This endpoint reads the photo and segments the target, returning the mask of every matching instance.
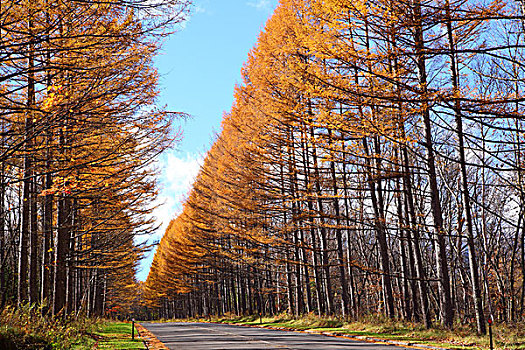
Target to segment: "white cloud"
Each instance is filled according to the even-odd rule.
[[[199,14],[200,13],[205,13],[207,12],[206,8],[200,5],[196,5],[198,4],[194,5],[193,9],[193,13]]]
[[[158,162],[162,170],[159,181],[161,187],[159,195],[159,202],[163,203],[154,213],[159,222],[162,222],[159,235],[162,236],[169,222],[182,209],[182,203],[189,191],[200,168],[202,161],[202,156],[188,153],[182,156],[175,150],[167,152]]]
[[[246,4],[259,10],[264,10],[264,11],[273,9],[272,8],[272,1],[268,0],[257,0],[255,1],[251,1]]]
[[[160,170],[159,181],[160,189],[157,201],[158,206],[153,213],[157,222],[160,226],[156,233],[150,236],[148,242],[152,243],[162,238],[169,222],[177,216],[181,212],[182,204],[190,190],[197,174],[203,161],[202,155],[188,153],[181,155],[177,150],[170,150],[161,156],[158,162]],[[145,280],[155,251],[151,251],[148,255],[141,263],[141,268],[137,275],[139,280]]]
[[[186,13],[184,17],[184,21],[180,22],[178,26],[180,30],[182,30],[186,29],[188,25],[192,20],[193,16],[200,15],[204,14],[208,15],[212,14],[210,12],[205,5],[207,5],[207,2],[204,2],[204,4],[198,4],[194,2],[192,2],[188,12]]]

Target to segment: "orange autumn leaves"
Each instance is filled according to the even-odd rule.
[[[153,164],[156,156],[179,139],[180,135],[170,127],[179,116],[157,106],[158,76],[152,60],[160,47],[160,38],[168,34],[183,19],[188,3],[176,0],[119,2],[79,1],[56,2],[36,1],[2,1],[0,40],[3,48],[0,58],[1,79],[0,112],[0,214],[1,220],[0,241],[1,269],[0,304],[46,303],[51,314],[64,316],[84,312],[90,315],[104,315],[105,309],[120,303],[121,312],[128,312],[135,301],[137,289],[134,273],[146,247],[139,242],[156,228],[151,216],[157,189]]]
[[[357,318],[380,312],[390,318],[405,318],[431,326],[433,318],[452,328],[454,320],[476,314],[479,333],[483,318],[497,303],[501,319],[514,320],[521,318],[524,265],[519,241],[525,234],[521,218],[525,210],[523,186],[523,92],[524,78],[521,9],[511,2],[451,1],[394,1],[282,0],[261,34],[243,69],[243,83],[235,89],[235,103],[222,122],[222,130],[208,154],[180,215],[173,220],[161,242],[146,284],[146,298],[156,305],[179,305],[173,315],[186,316],[230,312],[240,314],[253,312],[334,315]],[[508,297],[500,298],[501,287]]]

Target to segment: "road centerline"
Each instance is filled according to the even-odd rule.
[[[227,350],[240,349],[245,350],[282,349],[305,350],[398,350],[412,348],[377,343],[373,343],[340,337],[331,337],[323,335],[253,327],[245,327],[233,325],[211,323],[169,322],[167,323],[143,323],[143,325],[170,349],[175,350],[181,349],[188,350]]]

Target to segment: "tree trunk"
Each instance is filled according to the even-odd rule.
[[[456,132],[458,139],[458,147],[461,181],[461,193],[463,201],[463,209],[466,221],[467,231],[467,243],[469,250],[469,263],[473,293],[473,300],[476,317],[476,321],[478,334],[486,334],[486,330],[482,304],[481,289],[479,278],[479,272],[476,257],[476,251],[474,239],[474,232],[468,185],[464,143],[463,127],[460,102],[458,98],[460,93],[459,84],[459,79],[457,69],[455,44],[453,37],[449,2],[447,0],[445,6],[447,21],[446,25],[450,54],[450,67],[454,98],[454,109],[456,125]]]
[[[31,259],[35,258],[33,249],[29,250],[30,239],[32,238],[32,249],[36,239],[32,237],[31,224],[32,195],[31,195],[33,176],[32,152],[33,144],[34,116],[33,112],[35,108],[35,86],[34,63],[34,47],[33,40],[31,37],[28,49],[27,84],[27,100],[24,131],[24,158],[23,181],[23,194],[20,233],[18,280],[18,303],[21,304],[28,301],[28,281],[29,277],[34,278],[33,263],[29,258],[29,253],[31,253]],[[32,19],[28,23],[29,33],[31,34],[33,27]],[[28,14],[30,19],[33,14]],[[31,269],[28,268],[31,262]],[[37,300],[30,300],[33,302]]]
[[[53,314],[57,315],[61,312],[65,313],[66,302],[67,278],[67,260],[68,256],[70,232],[69,231],[70,206],[69,199],[64,195],[58,200],[57,217],[57,234],[55,254],[55,270]],[[96,302],[99,302],[100,297],[100,293],[95,293]],[[95,306],[96,313],[100,311],[100,303]],[[97,278],[96,283],[100,283]]]
[[[392,286],[387,239],[386,236],[386,228],[385,221],[376,192],[376,186],[373,179],[372,170],[368,148],[368,144],[366,138],[362,139],[365,156],[367,179],[368,185],[375,217],[374,221],[377,241],[379,246],[379,253],[380,257],[379,261],[380,265],[382,285],[384,290],[385,296],[386,316],[390,318],[395,318],[395,313]]]
[[[447,261],[446,245],[443,227],[443,221],[437,177],[437,173],[435,167],[435,159],[433,145],[430,115],[430,109],[428,103],[428,95],[426,66],[424,50],[425,50],[424,43],[421,10],[421,6],[419,0],[415,0],[414,5],[415,41],[416,57],[418,69],[419,87],[421,95],[421,113],[423,118],[426,158],[429,186],[430,184],[431,208],[434,222],[435,248],[437,272],[439,283],[440,318],[443,325],[449,328],[453,328],[454,314],[454,310],[451,298],[449,272]]]
[[[333,202],[335,212],[336,226],[335,230],[337,243],[337,253],[339,274],[341,286],[342,304],[342,315],[345,319],[349,314],[349,309],[348,286],[345,269],[344,258],[344,249],[343,244],[341,222],[339,202],[339,191],[337,181],[335,166],[335,161],[331,160],[330,163],[330,167],[332,178]],[[329,138],[332,139],[331,131],[329,129]]]
[[[320,239],[321,259],[324,272],[324,276],[323,281],[324,285],[326,308],[326,312],[331,316],[334,312],[334,305],[332,287],[330,268],[329,249],[326,229],[324,207],[322,199],[322,191],[320,183],[321,179],[319,168],[317,153],[317,150],[314,144],[315,135],[313,127],[310,125],[310,135],[312,139],[312,154],[314,178],[314,183],[316,191],[317,202],[317,206],[319,214],[319,223],[320,221],[319,229]]]
[[[313,216],[314,212],[313,204],[310,195],[307,199],[308,213],[308,223],[310,227],[310,234],[312,246],[312,255],[314,279],[316,287],[316,297],[318,313],[319,317],[324,313],[324,300],[322,297],[322,286],[318,258],[318,249],[315,228],[315,224]],[[303,129],[300,136],[302,137],[301,144],[303,161],[304,177],[304,188],[307,195],[309,195],[310,181],[311,175],[309,169],[308,152],[306,135]]]

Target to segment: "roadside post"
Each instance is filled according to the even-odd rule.
[[[492,325],[493,321],[492,316],[491,314],[488,319],[489,331],[489,332],[490,350],[492,350],[494,349],[493,344],[493,340]]]
[[[135,324],[135,320],[133,317],[132,322],[132,340],[134,340],[134,334]]]

